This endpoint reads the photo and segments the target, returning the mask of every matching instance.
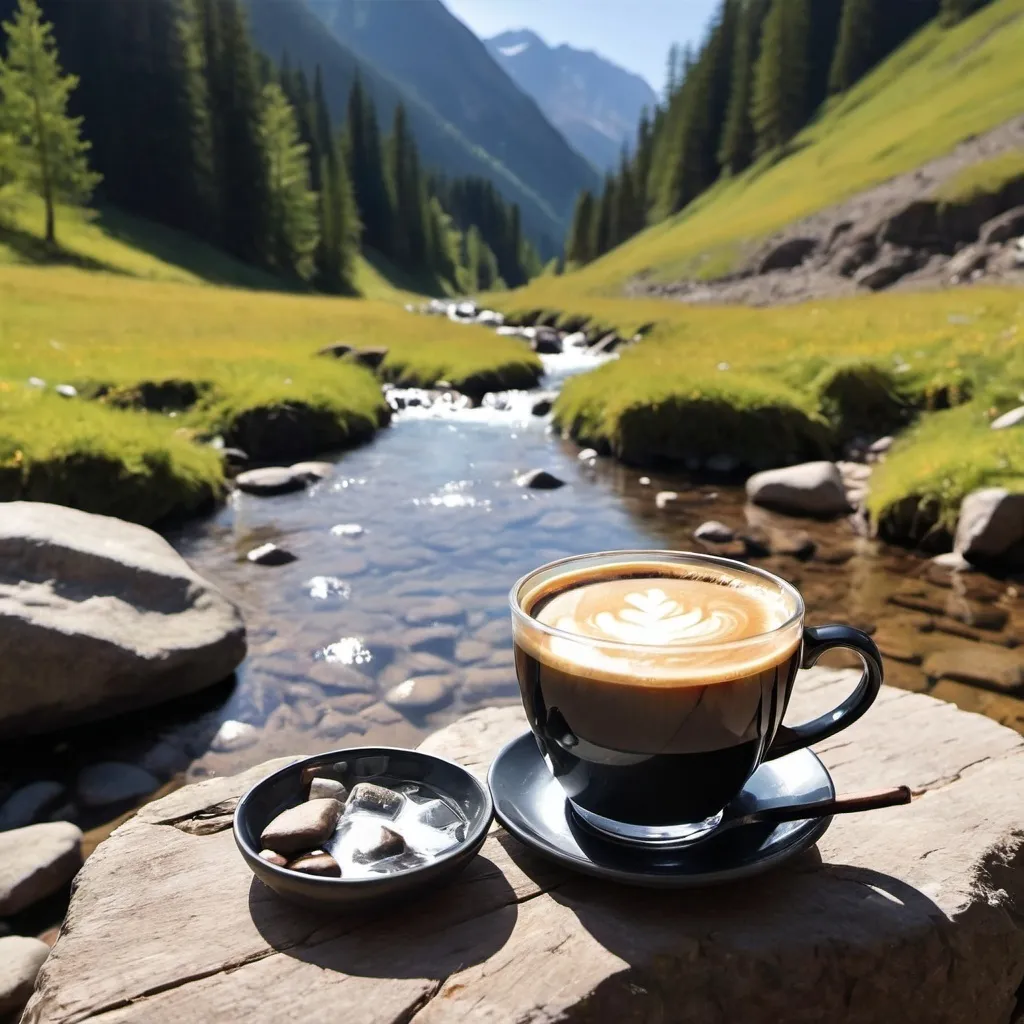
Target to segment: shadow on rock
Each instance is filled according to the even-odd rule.
[[[488,858],[478,856],[455,882],[418,900],[405,896],[401,905],[381,909],[312,911],[290,904],[254,878],[250,888],[249,907],[252,920],[268,944],[278,952],[324,969],[360,977],[444,979],[451,974],[487,960],[505,945],[514,929],[518,914],[515,893],[498,868]]]

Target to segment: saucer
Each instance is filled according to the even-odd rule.
[[[832,818],[816,818],[778,824],[749,824],[711,835],[684,848],[668,849],[624,844],[601,838],[576,822],[563,789],[548,768],[532,733],[528,732],[506,745],[493,762],[488,777],[496,817],[512,835],[542,854],[576,871],[628,884],[664,888],[693,888],[733,881],[764,872],[813,845],[828,828]],[[836,795],[829,773],[815,754],[805,748],[761,765],[729,808],[740,815],[765,807],[830,799]]]

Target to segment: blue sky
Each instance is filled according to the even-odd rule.
[[[622,66],[645,77],[654,89],[660,93],[664,85],[667,53],[671,42],[698,42],[719,0],[444,0],[449,9],[479,36],[485,38],[511,28],[530,28],[551,45],[567,43],[576,48],[593,50]]]

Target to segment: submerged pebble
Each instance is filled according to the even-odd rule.
[[[351,857],[357,863],[367,864],[397,856],[406,852],[407,846],[404,837],[387,826],[366,822],[354,833]]]
[[[332,877],[341,877],[341,870],[339,864],[330,854],[317,850],[299,857],[288,863],[287,867],[291,870],[313,875]]]

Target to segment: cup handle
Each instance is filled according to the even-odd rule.
[[[841,625],[829,625],[820,627],[808,627],[804,629],[802,668],[811,668],[825,651],[838,648],[851,650],[860,657],[863,667],[861,677],[852,694],[831,711],[807,723],[793,727],[781,726],[764,756],[764,760],[775,759],[830,737],[852,724],[864,714],[876,699],[883,680],[883,668],[880,654],[875,644],[867,634],[852,627]]]

